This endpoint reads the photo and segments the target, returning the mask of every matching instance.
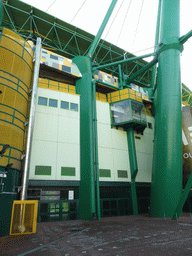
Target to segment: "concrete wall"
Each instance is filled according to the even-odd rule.
[[[79,115],[80,111],[79,96],[61,92],[40,88],[38,88],[38,96],[54,99],[58,99],[58,104],[57,108],[53,107],[37,105],[36,110],[33,138],[31,155],[30,168],[29,179],[52,180],[80,180],[80,122]],[[52,166],[51,175],[35,175],[35,166]],[[78,112],[70,110],[62,109],[60,107],[60,100],[78,104]],[[75,176],[61,176],[61,167],[71,167],[75,168]]]
[[[100,181],[131,181],[131,177],[129,165],[129,158],[128,151],[127,138],[126,131],[122,131],[124,130],[118,127],[118,131],[115,127],[111,129],[110,116],[110,107],[108,103],[97,101],[97,108],[98,130],[99,159],[99,168],[111,170],[111,177],[100,177]],[[138,167],[139,171],[136,180],[138,182],[151,182],[152,158],[153,145],[154,127],[154,118],[147,115],[147,122],[150,122],[152,125],[152,129],[146,128],[144,131],[143,135],[135,133],[136,153],[137,151]],[[119,178],[117,170],[127,171],[129,177],[125,178]]]
[[[80,113],[79,96],[61,92],[40,88],[38,88],[38,96],[59,100],[57,107],[42,106],[37,104],[32,147],[30,167],[29,179],[50,180],[80,180]],[[109,177],[100,177],[100,181],[116,181],[131,182],[131,177],[129,163],[129,158],[126,132],[121,128],[111,128],[110,111],[110,107],[109,103],[97,101],[98,136],[99,156],[99,169],[106,170]],[[136,182],[151,182],[152,158],[154,130],[154,118],[147,116],[147,122],[152,123],[152,129],[146,128],[143,135],[135,133],[135,139],[139,173],[136,178]],[[78,112],[59,108],[61,100],[78,104]],[[51,166],[51,175],[35,175],[35,166]],[[75,176],[61,176],[61,167],[71,167],[75,168]],[[127,171],[127,177],[118,177],[118,170],[123,171]]]

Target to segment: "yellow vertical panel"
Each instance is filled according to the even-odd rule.
[[[19,118],[22,122],[25,122],[26,121],[26,117],[25,117],[20,113],[17,111],[15,111],[15,117]]]
[[[9,114],[13,115],[14,109],[11,108],[3,105],[0,106],[0,111],[5,112]],[[1,98],[1,97],[0,96],[0,98]]]
[[[60,87],[59,91],[64,92],[68,92],[68,89]]]
[[[136,100],[135,95],[131,94],[130,95],[130,99]]]
[[[23,135],[24,135],[22,130],[19,128],[15,126],[12,126],[12,134],[11,138],[12,140],[10,145],[13,147],[14,147],[22,151],[23,149]]]
[[[3,30],[3,34],[4,34],[9,37],[13,39],[18,41],[21,45],[24,45],[25,40],[18,34],[14,32],[13,31],[8,29],[4,27]]]
[[[53,90],[58,91],[59,89],[58,90],[58,85],[51,85],[50,83],[49,88],[51,90]]]
[[[119,91],[114,91],[116,92],[112,92],[111,95],[112,97],[117,96],[119,96]]]
[[[129,99],[129,95],[128,94],[125,94],[121,95],[121,100]]]
[[[16,76],[22,81],[24,82],[22,83],[29,84],[30,86],[31,76],[31,70],[24,60],[15,55],[14,61],[12,69],[12,74]]]
[[[16,95],[16,102],[18,102],[21,104],[18,104],[15,106],[17,110],[24,114],[26,117],[27,109],[27,101],[23,96],[18,93]]]
[[[14,107],[15,104],[16,92],[12,89],[8,87],[4,87],[3,99],[2,103],[11,107]]]
[[[22,128],[23,129],[24,129],[24,125],[22,121],[16,118],[14,118],[14,122],[13,123],[18,126]]]
[[[24,90],[22,89],[24,88],[18,87],[18,92],[20,92],[28,101],[28,93]]]
[[[59,87],[62,88],[68,89],[68,84],[60,83],[59,82]]]
[[[127,94],[129,91],[127,87],[126,89],[120,90],[120,95]]]
[[[53,85],[58,87],[59,83],[55,81],[51,80],[49,80],[49,85]]]
[[[33,57],[33,50],[30,44],[26,41],[25,44],[25,48],[32,57]]]
[[[12,148],[11,151],[11,157],[14,157],[18,159],[19,160],[20,160],[22,153],[21,152],[17,150]]]
[[[120,101],[120,97],[118,96],[114,96],[116,97],[112,97],[112,102],[115,102]]]
[[[141,93],[136,91],[136,96],[142,97],[142,94]]]
[[[14,118],[6,113],[1,113],[0,111],[0,119],[6,122],[11,122],[12,124],[12,120]]]
[[[23,58],[29,65],[32,70],[33,67],[33,59],[31,55],[30,55],[28,51],[24,50],[23,57]]]
[[[18,79],[15,77],[9,74],[2,71],[0,71],[0,76],[1,78],[0,79],[4,79],[6,81],[10,80],[11,81],[16,84],[18,83]]]
[[[48,84],[40,83],[38,83],[38,87],[42,88],[46,88],[47,89],[48,88]]]
[[[3,48],[0,48],[0,52],[1,60],[0,67],[2,70],[11,74],[12,72],[13,65],[15,57],[15,55],[11,52]]]

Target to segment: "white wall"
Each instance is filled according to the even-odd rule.
[[[110,107],[108,103],[97,101],[97,109],[98,131],[99,160],[99,169],[111,169],[111,177],[109,178],[100,177],[100,181],[122,181],[131,182],[131,177],[129,163],[129,157],[127,141],[127,136],[126,132],[121,129],[111,128],[110,113]],[[138,174],[136,180],[138,182],[151,182],[152,156],[153,146],[154,122],[154,118],[147,116],[147,121],[153,124],[152,125],[153,129],[146,128],[143,135],[138,134],[134,133],[136,137],[140,137],[140,139],[135,139],[138,165]],[[128,174],[128,178],[118,178],[117,170],[127,170]]]
[[[80,111],[79,96],[61,92],[40,88],[38,88],[38,96],[54,99],[58,99],[58,106],[57,108],[46,106],[42,106],[37,104],[36,109],[32,146],[30,166],[29,179],[50,180],[80,180],[80,115]],[[52,166],[52,171],[51,176],[43,175],[35,175],[35,165],[46,166]],[[60,100],[78,104],[78,112],[69,110],[61,109],[60,106]],[[61,176],[61,167],[75,167],[76,172],[76,176]]]

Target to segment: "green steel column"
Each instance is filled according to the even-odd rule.
[[[93,158],[94,154],[93,149],[94,151],[93,124],[93,112],[92,89],[92,79],[91,60],[87,57],[78,56],[73,59],[73,62],[76,63],[79,69],[82,74],[82,78],[77,80],[76,81],[76,91],[80,96],[80,154],[81,176],[79,196],[80,203],[79,201],[80,218],[85,220],[89,220],[93,219],[96,214],[95,186],[94,164],[94,160]]]
[[[1,27],[1,23],[3,18],[3,5],[2,0],[0,0],[0,25]]]
[[[180,67],[180,52],[182,48],[179,43],[180,27],[180,0],[162,0],[161,11],[161,25],[160,42],[162,46],[159,51],[159,61],[157,87],[157,96],[155,118],[155,131],[154,146],[153,167],[151,191],[150,214],[157,217],[172,217],[180,199],[182,188],[182,138],[181,133],[182,129],[181,112],[181,90]]]
[[[138,171],[137,160],[135,144],[134,132],[132,127],[129,127],[127,130],[127,140],[128,144],[129,160],[130,164],[131,178],[131,191],[132,199],[133,211],[133,215],[138,215],[138,208],[137,199],[136,188],[135,179]]]

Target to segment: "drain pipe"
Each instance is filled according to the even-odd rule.
[[[138,172],[137,158],[136,154],[135,141],[133,127],[129,127],[127,130],[127,140],[128,144],[129,160],[130,164],[131,178],[131,189],[132,201],[133,211],[133,215],[138,215],[138,206],[137,199],[136,188],[135,179]]]
[[[21,200],[25,200],[26,196],[27,186],[28,173],[30,160],[31,146],[33,130],[35,114],[36,105],[37,97],[37,93],[39,74],[40,66],[41,46],[41,38],[39,37],[38,36],[36,41],[35,56],[35,61],[33,79],[33,83],[31,100],[30,113],[28,127],[27,141],[26,152],[25,160],[23,177],[22,182]]]
[[[97,128],[97,118],[96,101],[96,82],[97,81],[93,80],[92,84],[93,106],[93,127],[94,149],[94,168],[95,174],[96,192],[96,198],[97,214],[97,218],[99,221],[101,217],[100,208],[100,194],[99,177],[99,170],[98,153],[98,145]]]

